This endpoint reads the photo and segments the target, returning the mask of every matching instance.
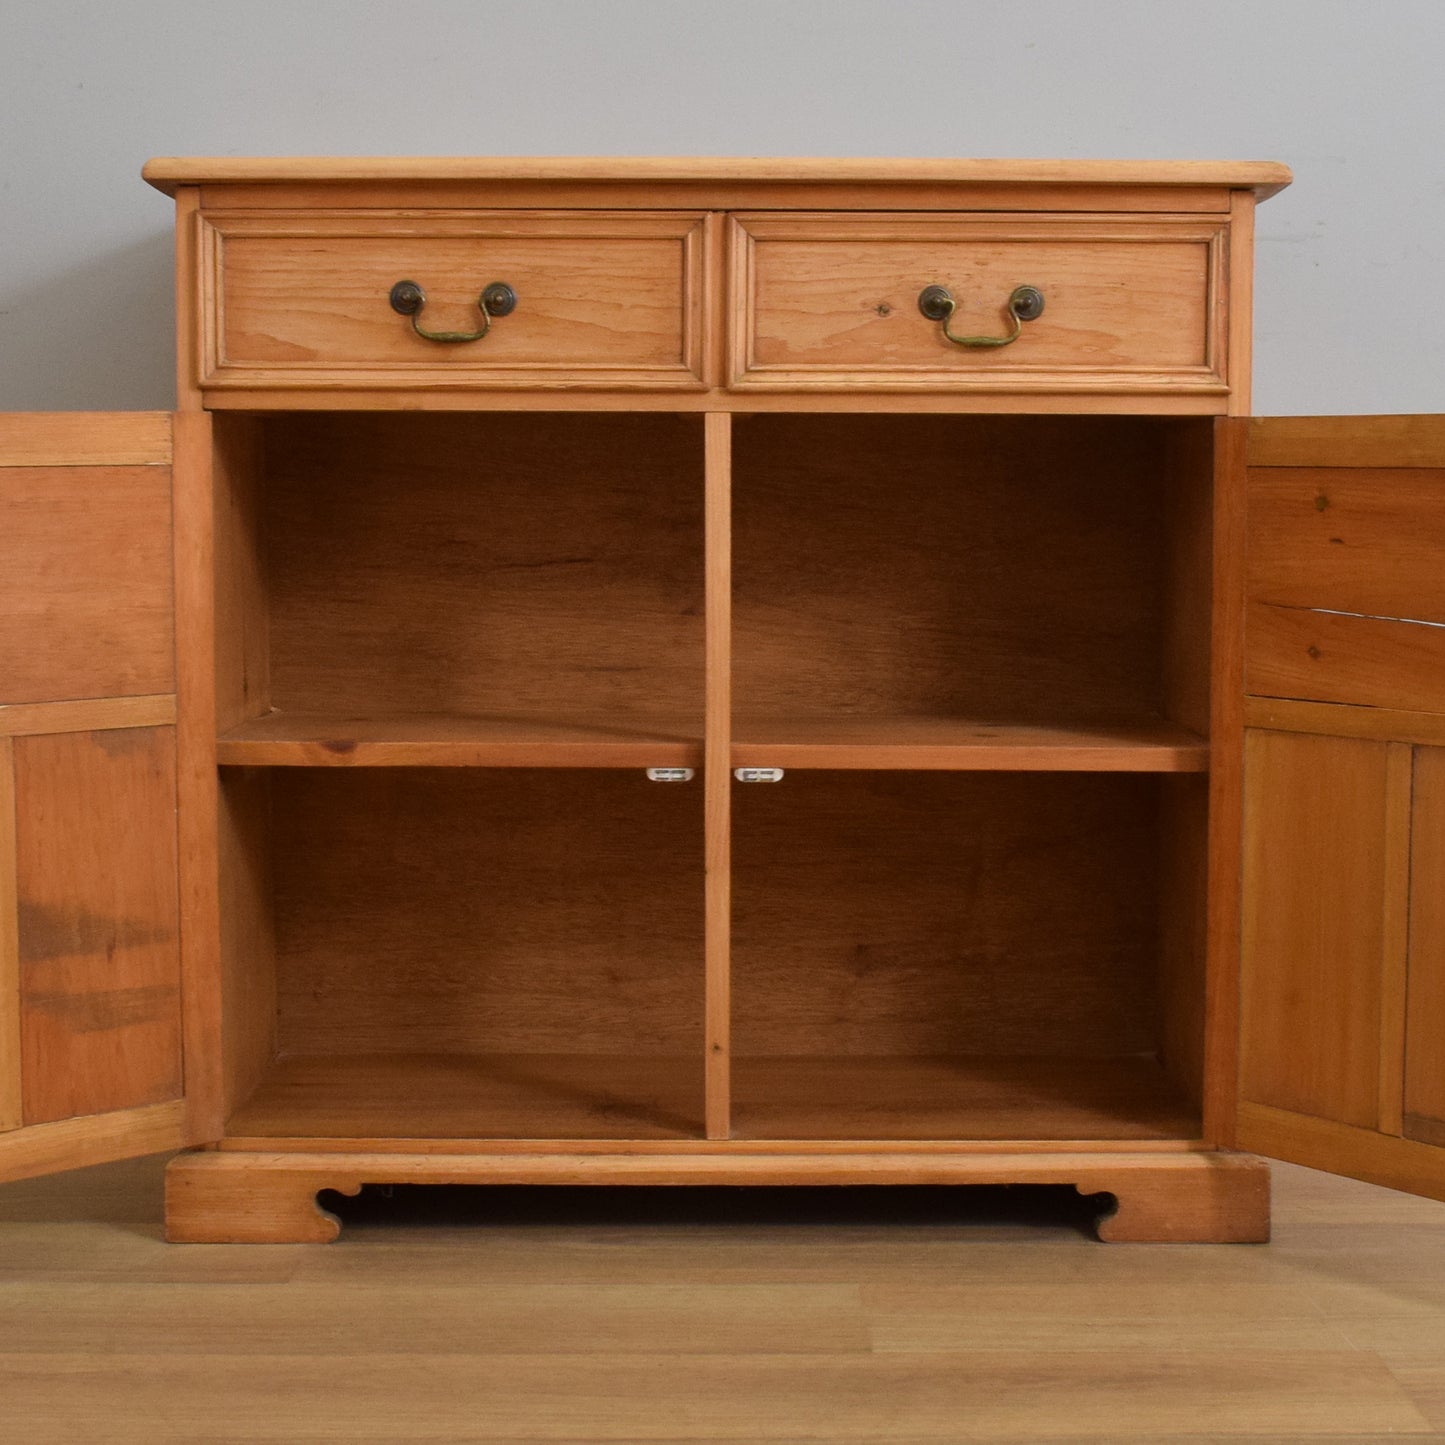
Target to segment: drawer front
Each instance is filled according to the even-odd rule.
[[[733,387],[751,389],[942,390],[1012,392],[1226,392],[1226,223],[1221,219],[1004,216],[873,216],[816,214],[734,216],[730,239],[733,294],[730,369]],[[956,306],[946,323],[957,336],[1003,338],[1014,328],[1008,300],[1018,286],[1033,286],[1043,294],[1043,313],[1017,325],[1017,339],[1005,345],[971,347],[954,344],[920,309],[920,294],[929,286],[947,287]]]
[[[503,212],[438,215],[221,212],[202,216],[200,238],[200,383],[208,388],[700,388],[704,354],[705,217],[697,213],[572,214]],[[484,289],[499,281],[515,292],[515,308],[488,321],[478,304]],[[426,298],[416,315],[399,314],[390,303],[392,288],[400,281],[415,282]],[[417,333],[425,331],[485,335],[466,341],[430,340]]]

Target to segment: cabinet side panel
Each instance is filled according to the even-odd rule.
[[[0,501],[5,517],[0,544],[0,704],[169,693],[174,690],[169,468],[154,465],[77,467],[0,465]]]
[[[15,739],[16,841],[24,1121],[31,1124],[173,1100],[181,1095],[181,1065],[174,729],[164,726],[26,737]]]
[[[15,1130],[23,1121],[21,1094],[22,1081],[20,1043],[20,994],[16,886],[16,849],[13,742],[9,737],[0,737],[0,1132]]]
[[[1246,736],[1242,975],[1242,1098],[1246,1101],[1371,1129],[1378,1123],[1381,972],[1385,943],[1388,745],[1359,739],[1312,736],[1252,730]]]
[[[1404,1132],[1408,1138],[1445,1146],[1445,747],[1416,748],[1412,820],[1410,913],[1404,1093]]]

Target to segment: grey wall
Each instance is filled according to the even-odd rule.
[[[173,400],[168,202],[138,179],[149,154],[726,154],[1283,159],[1296,169],[1296,185],[1262,209],[1259,235],[1255,409],[1260,413],[1445,410],[1445,120],[1445,5],[1438,0],[589,0],[0,0],[0,409],[168,407]]]

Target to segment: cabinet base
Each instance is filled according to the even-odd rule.
[[[1110,1194],[1117,1205],[1098,1222],[1099,1238],[1112,1242],[1256,1243],[1269,1239],[1269,1171],[1263,1161],[1248,1155],[1213,1152],[1167,1154],[869,1153],[798,1154],[752,1153],[742,1150],[704,1154],[546,1153],[409,1154],[395,1153],[312,1154],[199,1151],[178,1155],[167,1168],[166,1237],[175,1243],[325,1243],[338,1237],[341,1222],[316,1204],[321,1189],[355,1196],[365,1183],[533,1185],[938,1185],[1071,1184],[1083,1195]]]

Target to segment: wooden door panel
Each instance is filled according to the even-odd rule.
[[[1445,747],[1419,747],[1414,756],[1408,975],[1402,1125],[1405,1138],[1445,1147]]]
[[[1246,465],[1248,556],[1244,617],[1246,716],[1259,725],[1245,732],[1239,1111],[1233,1141],[1245,1149],[1445,1199],[1445,748],[1437,747],[1445,717],[1445,417],[1257,419],[1249,423]]]
[[[23,1123],[40,1123],[163,1102],[181,1096],[181,1062],[175,808],[176,787],[173,727],[104,730],[17,738],[14,742],[17,925],[20,992]]]
[[[0,417],[0,1180],[178,1146],[184,1139],[177,837],[177,775],[169,416],[43,415]]]
[[[1380,970],[1385,941],[1386,780],[1389,744],[1362,740],[1251,730],[1246,739],[1241,1011],[1242,1015],[1241,1088],[1243,1100],[1371,1128],[1378,1122]]]

